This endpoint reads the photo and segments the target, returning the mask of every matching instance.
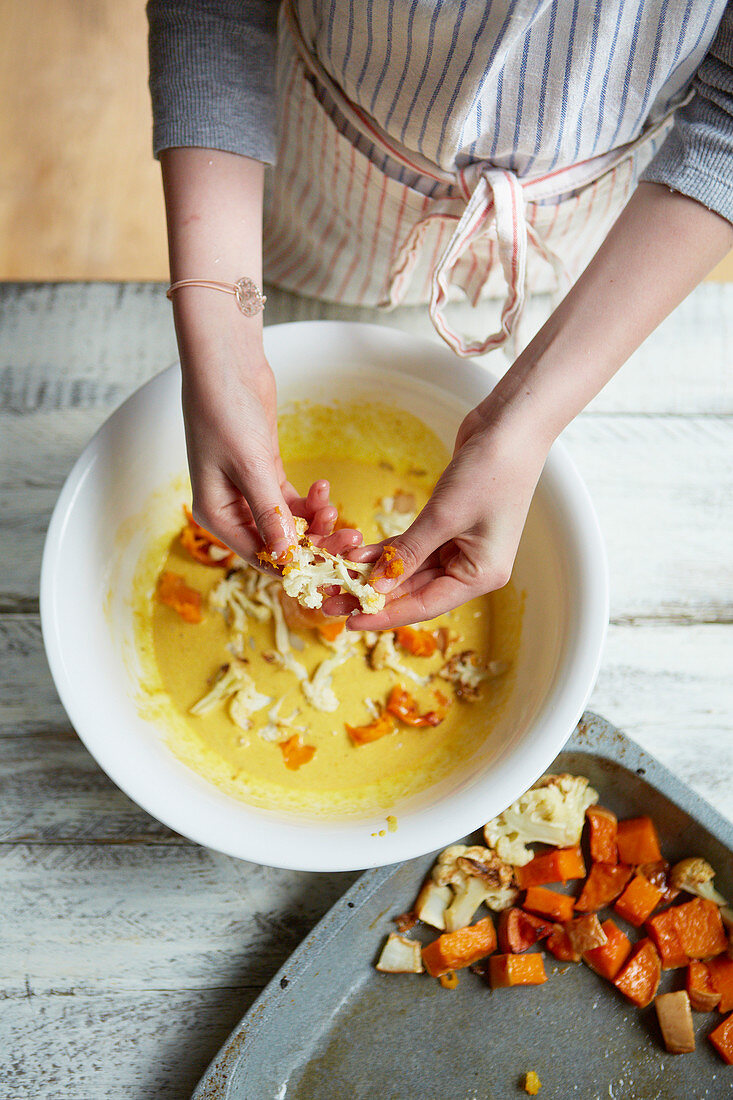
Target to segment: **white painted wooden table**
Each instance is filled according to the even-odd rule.
[[[58,700],[45,662],[38,618],[38,575],[45,527],[66,473],[93,431],[131,390],[177,358],[167,303],[159,285],[66,284],[57,286],[7,285],[0,289],[0,563],[0,766],[1,772],[0,1093],[4,1099],[163,1100],[186,1097],[221,1041],[292,949],[356,876],[296,873],[245,864],[196,846],[151,819],[112,785],[79,742]],[[622,728],[733,819],[733,286],[703,285],[654,336],[566,434],[566,442],[595,499],[610,553],[612,620],[605,657],[591,707]],[[342,310],[272,292],[267,321],[348,316],[429,332],[421,310],[389,315]]]

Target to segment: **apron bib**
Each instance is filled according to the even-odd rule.
[[[345,98],[305,45],[290,5],[285,1],[280,11],[277,63],[278,141],[277,164],[267,175],[264,238],[264,278],[269,283],[304,296],[356,306],[428,305],[433,327],[458,356],[476,356],[502,346],[510,338],[516,340],[528,294],[545,293],[562,298],[594,254],[631,195],[639,175],[663,141],[672,124],[672,111],[629,145],[540,177],[519,179],[514,173],[480,161],[452,175],[402,147]],[[467,299],[475,307],[488,298],[503,300],[495,332],[475,338],[458,331],[450,320],[450,303]],[[409,168],[424,186],[406,186],[359,150],[342,130],[364,134],[389,164]],[[486,306],[476,311],[479,323],[486,323]],[[424,193],[437,188],[440,198]]]

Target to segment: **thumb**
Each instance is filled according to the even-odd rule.
[[[229,524],[232,539],[237,540],[236,530],[242,523],[254,525],[267,550],[277,558],[282,558],[297,539],[292,511],[288,506],[284,495],[285,489],[277,475],[275,463],[265,456],[250,459],[242,457],[237,463],[231,462],[226,476],[229,487],[228,496],[236,494],[238,499],[231,499],[229,507]],[[237,550],[237,545],[230,541],[233,550]]]
[[[406,532],[391,539],[383,544],[382,553],[371,574],[370,582],[377,591],[387,594],[396,588],[416,572],[426,561],[451,536],[437,520],[433,511],[428,505],[420,514]]]
[[[293,517],[290,509],[284,497],[274,464],[250,463],[240,471],[236,483],[247,503],[262,541],[269,552],[277,559],[284,557],[287,551],[297,540]]]

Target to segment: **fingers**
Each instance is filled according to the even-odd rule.
[[[386,594],[401,586],[446,542],[456,533],[449,529],[429,503],[406,532],[386,542],[373,570],[370,581],[376,590]]]
[[[383,544],[380,543],[376,544],[369,544],[356,547],[348,553],[348,559],[356,563],[374,563],[379,559],[383,551]]]
[[[342,617],[358,610],[360,606],[356,598],[352,594],[338,592],[337,594],[328,596],[324,598],[321,609],[326,616]]]
[[[346,593],[337,593],[324,600],[322,609],[326,615],[339,617],[360,611],[360,605],[355,597]],[[407,580],[395,593],[394,599],[397,600],[423,587],[431,581],[442,575],[442,570],[437,568],[422,569]]]
[[[352,553],[357,552],[363,537],[360,531],[348,528],[343,528],[324,538],[320,538],[316,541],[332,554],[346,555],[347,553],[350,558]]]
[[[311,521],[310,520],[308,531],[311,536],[329,536],[333,531],[338,515],[337,509],[332,505],[328,505],[315,512]]]
[[[308,522],[308,531],[311,536],[326,536],[331,534],[339,514],[336,507],[329,502],[330,486],[327,480],[322,479],[313,483],[305,497],[300,497],[290,484],[286,483],[291,494],[284,490],[284,495],[294,515],[302,516]]]
[[[371,615],[356,612],[347,620],[347,630],[388,630],[405,625],[429,621],[456,608],[479,593],[466,588],[463,582],[438,572],[438,575],[423,586],[391,600],[381,612]]]
[[[306,506],[308,513],[312,515],[329,504],[330,490],[330,485],[328,481],[323,478],[312,483],[305,499]]]
[[[257,564],[258,560],[256,554],[262,547],[262,542],[246,503],[232,487],[228,487],[230,499],[218,499],[216,494],[197,496],[195,488],[192,506],[192,513],[196,522],[225,542],[227,546],[242,558],[252,564]]]
[[[244,490],[256,527],[263,543],[270,553],[278,559],[285,556],[288,550],[297,540],[292,514],[285,500],[273,470],[262,468],[254,470],[250,466],[248,482]]]
[[[194,488],[193,512],[197,521],[224,540],[234,551],[247,560],[252,560],[263,544],[277,557],[283,556],[296,539],[292,515],[274,470],[265,460],[250,462],[241,473],[218,470],[216,479],[192,477]]]

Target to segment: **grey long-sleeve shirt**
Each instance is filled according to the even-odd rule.
[[[403,4],[378,0],[358,8],[355,22],[344,0],[293,0],[305,40],[328,73],[359,106],[399,140],[448,170],[475,160],[487,160],[528,177],[625,145],[677,103],[691,84],[694,98],[677,111],[673,131],[641,177],[687,194],[733,222],[733,3],[716,0],[706,7],[691,0],[641,0],[639,11],[629,12],[615,0],[602,0],[594,16],[576,20],[572,0],[540,3],[515,0],[509,20],[506,5],[459,5],[423,0]],[[271,164],[275,162],[275,65],[277,0],[149,0],[150,84],[154,117],[153,152],[172,146],[203,146],[239,153]],[[508,95],[510,72],[520,94]]]

